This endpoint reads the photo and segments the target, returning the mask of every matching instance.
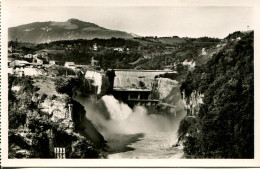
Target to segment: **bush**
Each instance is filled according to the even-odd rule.
[[[74,93],[76,88],[82,88],[80,87],[84,84],[83,83],[80,79],[76,78],[68,78],[60,77],[62,78],[57,78],[55,82],[55,87],[57,92],[61,93],[65,93],[69,95],[71,97],[72,97]]]
[[[71,158],[99,158],[99,151],[95,149],[93,144],[88,140],[84,138],[85,139],[82,139],[73,144],[72,149],[72,153]]]

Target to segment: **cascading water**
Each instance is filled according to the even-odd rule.
[[[86,117],[92,121],[108,142],[109,150],[109,158],[180,158],[182,153],[181,149],[171,147],[177,140],[177,131],[180,118],[176,119],[158,114],[150,114],[146,108],[141,106],[137,106],[132,109],[124,103],[118,101],[111,95],[104,95],[97,104],[90,101],[94,99],[78,96],[76,99],[82,104],[83,104],[87,112]]]
[[[174,124],[166,117],[161,115],[153,114],[148,114],[148,112],[146,108],[141,106],[137,106],[133,108],[133,110],[126,104],[118,101],[112,96],[103,96],[99,102],[99,107],[100,111],[107,120],[106,127],[110,129],[110,132],[126,134],[140,133],[145,133],[157,131],[171,131]]]
[[[123,120],[127,118],[132,112],[132,111],[126,104],[122,103],[121,103],[112,96],[106,96],[108,95],[104,96],[103,96],[101,100],[99,101],[100,109],[103,108],[100,112],[104,112],[106,117],[107,117],[112,120]]]

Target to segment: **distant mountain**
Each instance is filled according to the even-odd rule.
[[[142,37],[138,35],[133,33],[128,33],[134,37]]]
[[[138,36],[134,34],[116,30],[112,30],[101,27],[93,23],[87,22],[82,21],[77,19],[70,19],[65,22],[55,22],[51,21],[47,22],[36,22],[15,27],[10,27],[8,30],[8,40],[13,41],[17,39],[18,41],[36,43],[42,43],[60,40],[86,39],[90,39],[99,38],[108,39],[112,37],[121,38],[132,38]]]

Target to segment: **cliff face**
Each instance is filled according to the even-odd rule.
[[[11,77],[10,75],[9,80],[9,158],[52,158],[55,156],[54,149],[56,147],[63,147],[66,151],[66,158],[97,158],[101,156],[105,141],[101,134],[97,131],[93,125],[85,116],[86,111],[84,109],[78,102],[74,101],[66,94],[61,94],[56,92],[54,83],[50,78]],[[79,147],[83,145],[83,149]]]
[[[198,115],[201,104],[203,104],[203,100],[204,94],[202,94],[198,92],[195,89],[190,95],[190,96],[185,97],[185,91],[186,90],[182,91],[182,100],[184,104],[184,109],[186,110],[187,116],[196,116]]]
[[[157,78],[156,80],[158,81],[158,85],[157,90],[159,95],[159,99],[164,99],[168,96],[169,96],[170,93],[172,89],[178,87],[178,82],[176,80],[172,80],[167,78]]]

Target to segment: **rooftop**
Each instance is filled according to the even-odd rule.
[[[70,66],[75,66],[75,63],[73,62],[66,62],[64,63]]]

